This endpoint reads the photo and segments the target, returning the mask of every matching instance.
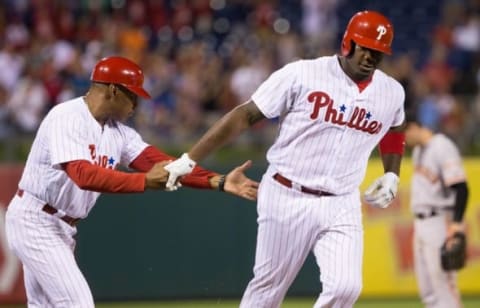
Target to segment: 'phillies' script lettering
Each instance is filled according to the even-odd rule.
[[[326,107],[325,118],[323,119],[327,122],[330,122],[337,125],[345,126],[371,134],[375,134],[379,133],[382,127],[382,123],[374,120],[369,122],[369,117],[367,112],[364,108],[360,108],[356,106],[350,119],[344,119],[344,113],[334,108],[333,107],[333,101],[327,93],[319,91],[316,91],[309,94],[308,98],[308,102],[313,104],[313,110],[309,117],[313,120],[317,119],[322,108]]]

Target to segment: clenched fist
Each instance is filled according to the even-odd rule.
[[[172,161],[163,161],[157,163],[146,173],[145,180],[145,188],[154,189],[164,189],[169,175],[168,171],[166,171],[164,167],[169,163]]]

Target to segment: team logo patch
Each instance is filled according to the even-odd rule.
[[[101,167],[111,169],[115,169],[118,164],[113,156],[107,155],[97,155],[96,151],[96,147],[94,144],[90,144],[89,147],[92,163]]]

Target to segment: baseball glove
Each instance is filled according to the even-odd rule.
[[[464,267],[466,259],[466,251],[467,247],[465,234],[458,232],[451,237],[445,241],[441,248],[441,263],[442,267],[445,271],[458,270]]]

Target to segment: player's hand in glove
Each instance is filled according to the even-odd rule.
[[[178,183],[180,177],[191,173],[195,166],[196,166],[196,162],[191,159],[186,152],[180,158],[176,160],[165,166],[165,168],[169,173],[168,179],[166,185],[166,190],[174,190],[180,186],[179,181]]]
[[[442,246],[440,251],[441,265],[445,271],[458,270],[464,267],[466,259],[466,253],[467,247],[465,234],[462,232],[457,232],[451,237],[447,238],[447,239]]]
[[[373,184],[365,191],[364,196],[364,200],[369,204],[375,207],[382,208],[386,208],[392,202],[396,195],[398,190],[399,178],[395,173],[391,172],[387,172],[381,177],[375,180]]]

